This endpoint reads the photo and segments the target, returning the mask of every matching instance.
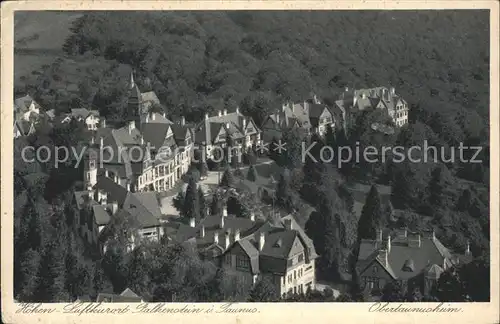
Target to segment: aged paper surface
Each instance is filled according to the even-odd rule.
[[[27,1],[23,2],[2,2],[2,8],[1,125],[2,139],[1,170],[2,256],[1,287],[2,295],[2,320],[7,323],[26,323],[35,321],[53,323],[80,322],[101,322],[106,323],[122,321],[138,322],[143,321],[168,321],[186,323],[196,323],[200,321],[213,321],[219,323],[289,322],[298,323],[306,321],[323,322],[339,321],[361,323],[370,322],[411,323],[421,321],[432,323],[452,322],[457,323],[499,323],[499,279],[498,274],[499,240],[499,174],[498,153],[499,137],[499,51],[499,6],[497,1],[386,1],[382,2],[346,1],[331,2],[315,1],[219,1],[189,1],[179,2],[143,1],[102,1],[98,2],[56,1]],[[14,11],[60,10],[71,11],[115,10],[330,10],[426,10],[456,9],[470,10],[489,9],[490,25],[490,103],[489,107],[490,141],[490,269],[490,302],[471,303],[435,302],[412,303],[408,302],[395,302],[388,304],[377,302],[354,303],[328,302],[317,303],[311,302],[287,303],[283,302],[265,303],[105,303],[43,303],[23,304],[15,303],[13,297],[13,244],[14,240],[13,229],[14,192],[12,127],[14,119],[12,106],[14,83]]]

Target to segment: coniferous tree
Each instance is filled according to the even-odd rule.
[[[200,205],[199,196],[196,183],[194,179],[190,179],[186,191],[184,198],[183,211],[183,216],[188,220],[192,219],[199,220],[200,218]]]
[[[126,287],[128,283],[127,278],[128,271],[127,266],[126,256],[122,248],[108,249],[105,254],[102,261],[102,266],[105,276],[109,278],[113,287],[114,293],[121,293]]]
[[[255,182],[257,178],[256,171],[253,165],[250,165],[250,166],[247,173],[247,180],[254,182]]]
[[[275,201],[277,205],[282,207],[291,212],[294,208],[294,204],[291,190],[290,185],[289,173],[285,170],[280,176],[277,186],[275,194]]]
[[[214,216],[215,215],[219,215],[222,213],[223,205],[222,197],[217,193],[215,193],[212,197],[212,201],[210,207],[210,215]]]
[[[234,184],[234,177],[231,171],[227,168],[224,172],[222,177],[221,179],[220,186],[223,187],[232,187]]]
[[[143,252],[144,252],[144,248],[141,246],[132,251],[130,257],[130,261],[128,262],[127,287],[138,293],[142,296],[148,293],[149,289],[150,282],[148,260]]]
[[[172,199],[174,208],[182,215],[184,214],[183,207],[184,209],[184,198],[185,194],[181,191]]]
[[[382,208],[379,194],[377,189],[375,185],[372,185],[365,202],[360,218],[358,222],[358,239],[376,239],[376,231],[385,225],[383,216],[383,212]]]
[[[199,202],[200,210],[199,215],[200,213],[200,219],[202,219],[206,217],[207,215],[207,207],[206,202],[205,195],[201,187],[201,185],[198,189]]]
[[[319,182],[321,178],[322,173],[325,172],[325,167],[323,163],[321,153],[321,149],[325,146],[323,139],[318,136],[317,134],[313,134],[309,142],[309,146],[306,147],[305,160],[304,167],[303,165],[304,180],[314,184]],[[326,152],[324,157],[328,159],[330,158]]]
[[[65,274],[63,252],[60,245],[55,242],[48,242],[44,247],[40,262],[38,269],[37,280],[34,291],[33,300],[45,302],[64,302],[70,300],[70,296],[65,290],[64,283],[65,285]]]
[[[445,197],[445,191],[450,184],[450,180],[449,172],[444,164],[440,164],[432,171],[428,189],[428,197],[430,205],[436,207],[443,206]]]

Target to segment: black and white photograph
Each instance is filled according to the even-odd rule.
[[[440,305],[458,302],[491,302],[491,243],[499,241],[490,226],[490,128],[499,126],[490,114],[490,86],[490,10],[202,10],[15,11],[13,22],[13,106],[1,108],[13,111],[12,123],[13,137],[1,141],[13,141],[13,300],[28,309],[38,303],[96,304],[127,303],[152,308],[153,303],[367,303],[383,307],[389,303],[431,302]]]

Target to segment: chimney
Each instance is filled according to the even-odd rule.
[[[149,112],[146,116],[145,122],[148,123],[149,121],[149,114],[150,116]]]
[[[227,217],[228,213],[227,215],[227,206],[224,206],[223,208],[222,215],[223,217]]]
[[[101,126],[102,128],[106,128],[106,120],[103,118],[101,121]]]
[[[226,231],[225,236],[225,249],[227,249],[229,247],[230,243],[230,235],[229,231]]]
[[[387,253],[390,253],[391,247],[391,237],[392,236],[388,235],[387,240]]]
[[[391,86],[390,91],[391,96],[394,96],[395,94],[395,89],[396,88],[392,87]]]
[[[223,214],[220,221],[220,228],[223,229],[225,224],[224,221],[225,221],[225,217]]]
[[[131,130],[135,129],[136,125],[135,126],[135,121],[130,121],[129,124],[129,129],[131,133]]]
[[[181,118],[181,125],[184,126],[185,124],[185,118],[183,115]]]
[[[259,251],[262,251],[263,248],[265,243],[265,233],[263,232],[262,231],[259,235],[258,241],[259,247]]]
[[[243,119],[242,123],[244,131],[246,128],[246,119]]]
[[[376,238],[378,241],[382,241],[383,239],[383,233],[381,229],[378,229],[377,232],[376,236],[378,237]]]
[[[238,115],[239,113],[239,105],[238,107],[237,105],[235,113],[236,112]]]
[[[254,222],[255,220],[255,214],[252,210],[252,212],[250,212],[250,220]]]
[[[113,201],[111,204],[111,210],[113,215],[117,212],[118,208],[118,203],[117,201]]]
[[[164,111],[162,114],[163,118],[166,118],[166,113]]]
[[[127,183],[126,185],[127,191],[129,191],[130,193],[131,189],[130,191],[131,188],[130,183]]]
[[[219,117],[222,116],[222,111],[220,110],[219,109],[218,114]]]
[[[278,112],[276,115],[276,123],[279,124],[280,122],[280,117]]]
[[[190,227],[195,227],[195,219],[196,218],[192,217],[190,219]]]
[[[108,170],[105,170],[105,177],[109,177],[109,173]]]
[[[205,237],[205,226],[203,225],[201,225],[200,230],[200,236],[201,238]]]
[[[154,121],[156,117],[156,113],[154,112],[150,113],[152,114],[152,120]]]
[[[217,244],[218,244],[219,240],[219,234],[216,230],[214,233],[214,243]]]
[[[114,182],[117,183],[119,182],[119,180],[117,175],[115,172],[114,177]]]
[[[95,144],[95,140],[93,135],[91,138],[91,144]]]
[[[240,230],[238,229],[237,228],[234,234],[234,240],[235,242],[239,240],[240,238]]]
[[[205,120],[208,120],[209,116],[208,118],[208,113],[205,113]]]
[[[141,145],[144,145],[144,138],[145,137],[141,136]]]
[[[292,230],[292,221],[288,219],[287,219],[285,220],[284,221],[285,229],[288,230]]]
[[[223,112],[224,116],[227,115],[227,109],[224,109]]]

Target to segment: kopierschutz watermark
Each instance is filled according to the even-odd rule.
[[[196,163],[210,160],[218,164],[224,160],[230,162],[235,160],[240,164],[246,151],[242,146],[197,145],[183,146],[173,148],[164,146],[157,149],[149,143],[147,145],[123,146],[118,147],[106,146],[89,146],[80,148],[60,146],[51,147],[43,146],[38,147],[26,146],[21,151],[21,156],[24,162],[36,162],[46,163],[53,160],[55,169],[74,160],[74,167],[77,169],[87,154],[100,163],[101,168],[107,163],[140,163],[148,160],[163,163],[178,159],[181,154],[188,152],[198,152],[198,154],[189,154],[190,160]],[[447,149],[430,145],[425,139],[422,145],[416,145],[408,147],[400,146],[384,146],[380,147],[370,146],[361,147],[359,141],[352,146],[345,146],[333,147],[324,145],[319,148],[319,156],[314,156],[311,151],[318,148],[319,143],[301,143],[301,159],[304,164],[307,160],[317,163],[336,163],[339,168],[344,164],[355,162],[376,163],[385,163],[389,157],[391,162],[396,163],[407,161],[415,163],[442,161],[449,164],[458,161],[465,163],[483,163],[478,157],[484,147],[478,146],[464,146],[462,142],[458,147],[451,147]],[[287,151],[286,144],[280,141],[272,146],[267,143],[259,143],[256,148],[257,152],[266,153],[272,150],[281,154]],[[465,152],[471,158],[465,158]]]
[[[319,150],[319,156],[314,156],[311,152],[319,143],[313,142],[308,145],[303,142],[301,149],[302,164],[308,159],[313,162],[331,163],[336,159],[337,166],[341,168],[342,164],[363,162],[372,163],[385,163],[389,156],[392,163],[400,163],[407,161],[414,163],[423,163],[439,161],[447,163],[452,163],[458,161],[465,163],[483,163],[478,157],[484,147],[478,146],[465,146],[461,142],[457,148],[452,146],[448,148],[429,145],[427,140],[423,140],[423,145],[416,145],[408,147],[400,146],[381,146],[380,148],[375,146],[366,146],[362,148],[359,142],[354,143],[354,150],[352,146],[340,146],[335,148],[327,145],[322,146]],[[473,153],[469,159],[464,157],[465,152]],[[417,157],[414,156],[418,153]]]

